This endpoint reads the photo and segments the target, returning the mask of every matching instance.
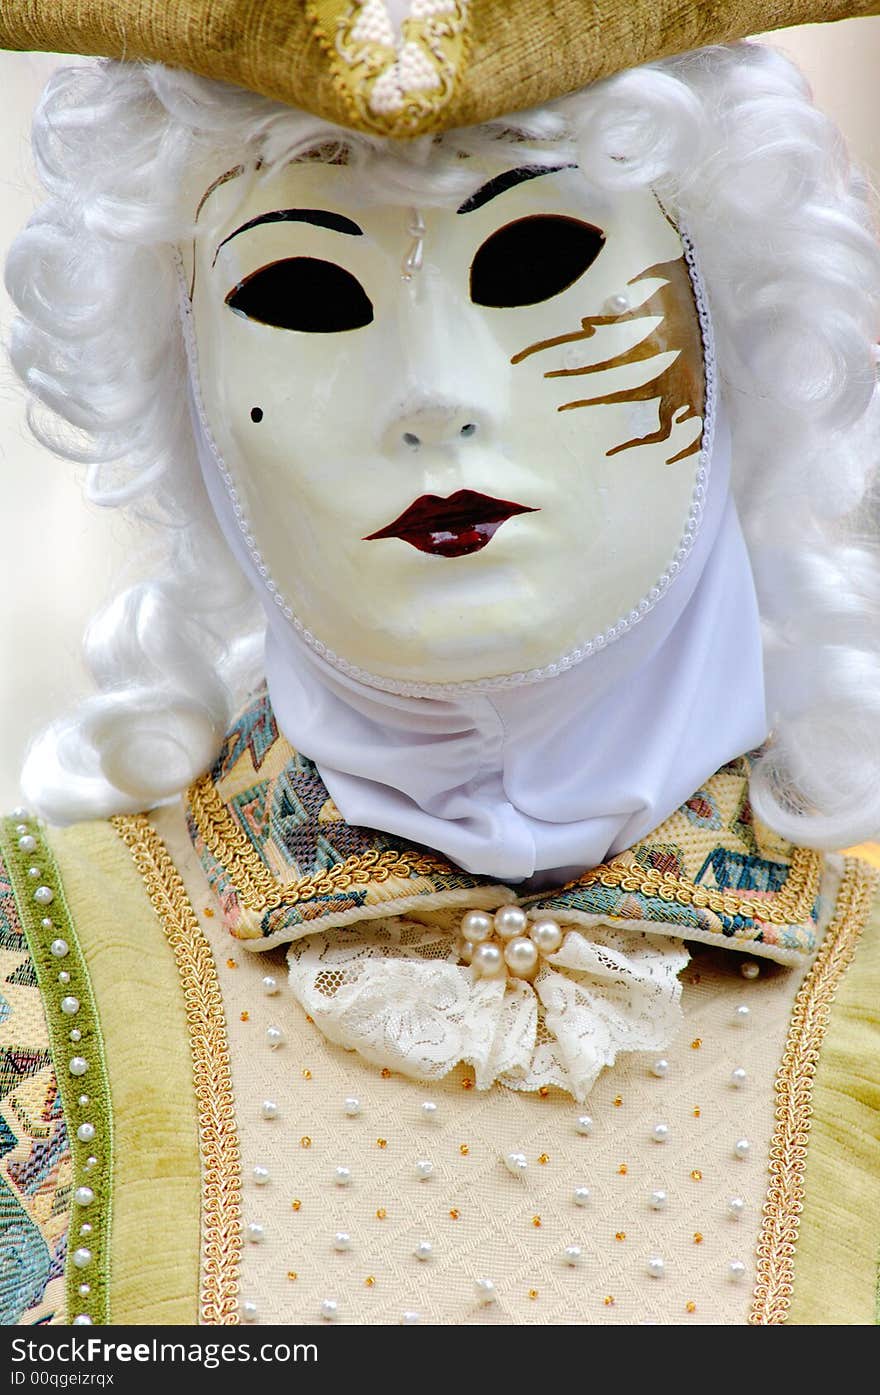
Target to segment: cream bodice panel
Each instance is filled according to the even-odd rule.
[[[284,949],[255,954],[228,936],[177,806],[152,817],[174,858],[216,960],[226,1010],[243,1173],[242,1319],[261,1322],[588,1324],[595,1323],[737,1324],[748,1321],[774,1111],[773,1083],[803,970],[762,962],[755,978],[741,955],[698,945],[683,978],[683,1026],[664,1054],[627,1054],[601,1076],[584,1107],[557,1090],[532,1095],[499,1087],[478,1092],[467,1066],[429,1086],[377,1068],[323,1038],[287,990]],[[525,1155],[525,1168],[509,1161],[510,1154]]]

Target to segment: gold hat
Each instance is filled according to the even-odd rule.
[[[545,102],[618,71],[706,45],[727,42],[773,28],[880,12],[879,0],[595,0],[1,0],[0,47],[110,56],[121,59],[158,61],[232,83],[365,132],[405,138],[476,123]]]

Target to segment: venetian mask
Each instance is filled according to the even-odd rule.
[[[640,610],[697,527],[704,403],[703,343],[682,238],[650,190],[609,195],[590,190],[577,168],[487,170],[479,189],[458,206],[418,208],[366,199],[347,166],[308,160],[253,182],[243,197],[231,179],[212,189],[211,235],[197,240],[192,314],[204,413],[266,574],[299,623],[317,642],[381,679],[432,683],[492,679],[548,666]]]

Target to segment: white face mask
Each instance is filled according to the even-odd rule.
[[[592,195],[575,168],[525,178],[487,169],[483,188],[460,208],[410,208],[365,200],[347,167],[306,161],[254,184],[242,201],[234,181],[215,190],[212,235],[197,246],[193,313],[204,413],[276,589],[308,632],[351,664],[390,681],[441,683],[488,679],[548,666],[638,612],[674,558],[686,555],[699,515],[704,370],[701,334],[681,239],[650,192]]]

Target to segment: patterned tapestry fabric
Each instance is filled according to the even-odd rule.
[[[709,44],[726,42],[780,26],[877,13],[878,0],[714,0],[712,4],[668,0],[534,0],[364,0],[128,0],[4,0],[0,14],[0,46],[156,60],[239,85],[360,130],[404,138],[475,123],[547,101],[622,69]]]
[[[232,935],[261,950],[321,930],[375,917],[438,909],[450,905],[491,908],[517,900],[515,890],[466,873],[435,853],[374,830],[349,826],[342,818],[312,762],[294,750],[278,730],[266,691],[253,698],[231,729],[214,769],[188,791],[190,832]],[[557,892],[522,898],[522,906],[532,915],[550,914],[569,924],[621,924],[745,950],[786,963],[797,963],[816,949],[824,860],[820,853],[793,847],[756,820],[748,800],[749,756],[727,764],[646,840]]]
[[[71,1203],[71,1150],[49,1046],[49,1033],[35,969],[23,931],[7,869],[0,860],[0,1325],[63,1323],[67,1320],[64,1277]]]

